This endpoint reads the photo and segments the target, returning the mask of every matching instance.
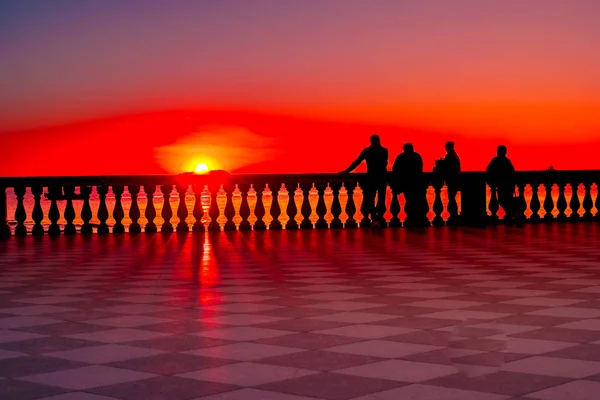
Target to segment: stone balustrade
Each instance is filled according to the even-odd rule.
[[[160,232],[183,232],[213,230],[232,230],[354,228],[368,225],[370,216],[360,213],[364,197],[361,185],[363,174],[212,175],[183,175],[31,178],[0,178],[0,236],[55,235]],[[600,171],[527,171],[517,173],[516,194],[522,219],[527,222],[600,220],[596,203]],[[485,174],[480,172],[465,172],[457,198],[460,224],[483,226],[497,223],[506,215],[498,204],[496,194],[486,183]],[[435,174],[427,173],[428,186],[426,195],[429,206],[427,217],[432,226],[442,226],[453,220],[447,210],[448,200],[446,186]],[[406,219],[404,195],[394,196],[388,187],[385,218],[389,227],[401,227]]]

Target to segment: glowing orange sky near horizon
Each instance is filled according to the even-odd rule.
[[[7,154],[0,163],[0,175],[136,174],[193,171],[198,163],[233,171],[265,173],[288,172],[331,172],[345,168],[367,142],[369,134],[380,132],[393,160],[404,142],[413,141],[429,165],[441,154],[444,140],[456,140],[466,169],[481,171],[499,143],[507,144],[518,168],[600,169],[595,149],[600,149],[600,23],[600,2],[594,0],[506,2],[470,0],[419,0],[400,2],[393,0],[308,0],[302,1],[230,0],[199,2],[146,0],[125,2],[29,1],[7,0],[0,5],[0,51],[4,55],[0,68],[0,144]],[[72,163],[91,153],[93,160],[116,156],[119,163],[86,161],[73,168]]]

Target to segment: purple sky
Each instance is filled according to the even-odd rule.
[[[0,132],[143,111],[197,107],[228,107],[371,122],[408,124],[425,128],[504,131],[523,136],[540,134],[549,126],[571,126],[585,139],[598,134],[598,124],[592,123],[600,108],[600,22],[600,0],[416,0],[412,1],[382,0],[0,0]]]

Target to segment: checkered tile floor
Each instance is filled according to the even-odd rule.
[[[554,224],[520,229],[499,227],[480,230],[449,228],[418,230],[351,230],[226,233],[208,237],[201,235],[107,236],[11,239],[0,244],[0,399],[105,400],[114,399],[299,400],[320,399],[401,400],[499,400],[504,399],[595,400],[600,389],[600,224]]]

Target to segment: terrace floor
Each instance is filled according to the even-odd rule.
[[[225,233],[214,235],[123,235],[28,238],[0,241],[0,399],[104,400],[113,399],[307,400],[311,399],[412,400],[499,400],[504,399],[591,400],[600,392],[600,224],[554,224],[517,228],[401,230],[339,230]]]

